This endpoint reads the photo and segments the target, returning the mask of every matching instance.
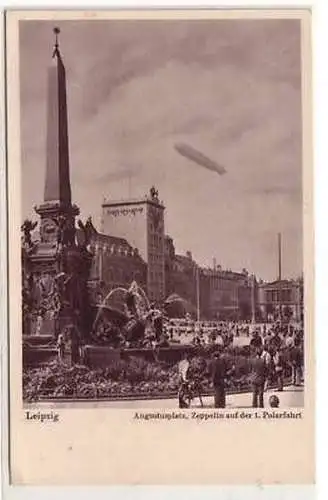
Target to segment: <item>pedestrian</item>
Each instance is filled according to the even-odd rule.
[[[156,310],[154,309],[152,320],[156,338],[157,342],[158,340],[159,342],[162,337],[163,333],[163,318],[162,313],[158,310]]]
[[[191,361],[192,357],[190,353],[187,352],[184,357],[179,363],[178,367],[179,379],[179,389],[178,394],[179,408],[186,408],[189,406],[187,400],[189,381],[190,383],[190,371]]]
[[[302,370],[303,358],[301,348],[298,346],[294,346],[291,350],[290,354],[290,358],[292,369],[292,381],[293,385],[297,386],[301,385],[302,374]]]
[[[259,330],[255,330],[255,331],[250,342],[250,346],[256,349],[260,348],[262,345],[262,339],[258,331]]]
[[[279,392],[283,391],[283,360],[282,353],[280,348],[277,348],[273,357],[273,362],[274,362],[276,378],[278,387],[276,388]]]
[[[281,348],[282,344],[281,327],[280,323],[277,323],[274,328],[274,334],[271,339],[271,346],[276,350]]]
[[[268,330],[264,338],[264,346],[267,348],[269,348],[271,344],[272,336],[271,332],[272,331]]]
[[[256,352],[251,361],[251,365],[252,369],[251,373],[252,389],[253,394],[252,397],[252,406],[255,408],[259,407],[262,408],[264,407],[264,389],[267,376],[267,367],[265,359],[262,356],[263,350],[262,345],[256,349]]]
[[[271,372],[272,374],[272,364],[273,362],[272,357],[268,349],[267,345],[264,344],[262,353],[261,354],[261,359],[263,359],[265,363],[266,369],[266,377],[264,389],[265,390],[267,389],[269,382],[269,376]]]
[[[285,344],[286,348],[290,349],[291,348],[294,346],[294,335],[292,329],[290,329],[288,333],[288,335],[285,340]]]
[[[214,404],[215,408],[225,408],[226,404],[226,399],[225,380],[228,374],[227,364],[225,359],[223,353],[222,349],[218,349],[214,355],[214,360],[212,366],[212,378],[214,390]]]

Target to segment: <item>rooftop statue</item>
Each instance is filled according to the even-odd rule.
[[[150,188],[150,193],[151,199],[158,201],[158,197],[159,195],[158,191],[153,185],[151,189]]]

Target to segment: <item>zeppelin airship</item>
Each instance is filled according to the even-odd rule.
[[[222,175],[226,173],[226,169],[223,166],[212,160],[194,148],[189,145],[182,143],[178,143],[174,145],[176,151],[181,155],[199,165],[210,170]]]

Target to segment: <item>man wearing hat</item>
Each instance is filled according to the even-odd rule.
[[[250,346],[255,350],[261,347],[263,343],[262,338],[260,335],[259,331],[256,329],[250,342]]]
[[[225,381],[228,371],[227,364],[225,359],[223,355],[223,349],[219,346],[214,355],[214,360],[212,366],[212,378],[214,389],[214,404],[215,408],[225,408],[226,404],[226,400]]]
[[[262,345],[256,349],[255,357],[254,354],[251,363],[252,369],[251,374],[252,388],[253,390],[252,405],[255,408],[259,407],[262,408],[264,407],[264,391],[268,368],[265,359],[262,355],[263,351]]]

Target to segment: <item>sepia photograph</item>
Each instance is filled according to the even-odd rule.
[[[261,19],[177,20],[141,20],[19,21],[20,71],[21,197],[22,385],[24,405],[54,402],[67,406],[95,401],[109,408],[302,408],[304,404],[304,337],[311,333],[304,330],[301,25],[298,19]]]
[[[13,485],[222,485],[313,484],[314,476],[314,242],[311,105],[311,11],[302,10],[139,10],[131,11],[10,11],[6,18],[6,84],[8,164],[8,272],[9,430],[10,478]]]

